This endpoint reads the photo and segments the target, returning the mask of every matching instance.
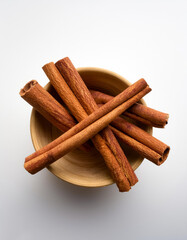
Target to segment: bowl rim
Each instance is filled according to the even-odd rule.
[[[103,68],[93,67],[80,67],[76,69],[79,73],[87,71],[88,72],[98,72],[107,74],[112,76],[125,83],[129,85],[132,85],[132,83],[130,82],[125,78],[118,74],[114,72]],[[70,183],[77,186],[91,188],[95,188],[108,186],[113,184],[114,183],[112,179],[111,178],[111,182],[106,183],[108,184],[93,185],[83,185],[76,183],[78,182],[69,181],[68,179],[64,178],[63,178],[53,171],[53,169],[51,169],[50,164],[47,168],[50,172],[60,179],[68,183]],[[33,130],[32,130],[35,123],[34,113],[37,111],[33,108],[32,109],[30,119],[30,131],[32,143],[35,150],[38,150],[36,140],[35,142],[34,135]],[[141,165],[144,159],[142,156],[142,160],[139,160],[135,168],[135,170]],[[50,85],[51,85],[49,81],[44,87],[47,91]],[[153,128],[151,127],[150,126],[149,132],[152,136],[153,131]],[[142,104],[146,106],[147,106],[146,102],[143,100],[145,99],[141,99]]]

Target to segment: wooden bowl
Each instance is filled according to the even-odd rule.
[[[73,184],[86,187],[100,187],[109,185],[113,183],[113,181],[103,160],[99,153],[94,149],[89,154],[77,149],[69,153],[52,164],[48,168],[48,170],[61,179]],[[129,86],[131,84],[126,79],[122,77],[117,74],[107,70],[96,68],[79,68],[78,71],[88,87],[91,89],[100,90],[104,92],[115,96]],[[32,140],[35,150],[37,150],[41,148],[53,140],[61,134],[60,131],[53,126],[43,117],[39,113],[33,109],[31,115],[30,129],[31,133]],[[139,167],[143,160],[144,159],[135,152],[122,144],[125,153],[133,169],[135,170]],[[51,93],[59,101],[59,96],[49,82],[44,88]],[[143,129],[152,134],[152,128],[147,127]],[[145,105],[144,99],[139,102]]]

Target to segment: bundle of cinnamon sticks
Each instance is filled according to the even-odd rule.
[[[151,91],[150,87],[144,79],[140,79],[115,97],[107,95],[101,92],[93,90],[89,90],[69,58],[63,58],[55,64],[51,62],[43,66],[43,69],[58,94],[67,108],[63,107],[59,102],[34,80],[28,82],[20,92],[21,97],[31,105],[47,119],[51,123],[64,133],[59,137],[41,149],[26,157],[24,166],[27,171],[33,175],[60,158],[72,150],[79,147],[82,151],[91,151],[92,146],[87,142],[90,138],[95,147],[102,156],[109,170],[114,181],[121,192],[129,191],[133,185],[137,183],[138,179],[123,151],[117,139],[119,139],[141,155],[157,165],[161,165],[167,158],[170,148],[165,144],[152,136],[142,129],[119,115],[124,115],[131,119],[135,120],[145,125],[163,128],[167,124],[169,115],[158,111],[137,103],[141,98]]]

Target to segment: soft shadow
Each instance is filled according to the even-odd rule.
[[[56,197],[66,199],[69,203],[74,204],[84,205],[102,203],[102,202],[106,204],[114,203],[114,201],[118,199],[122,193],[119,193],[117,186],[114,184],[109,186],[96,188],[90,188],[77,186],[66,182],[58,178],[49,172],[45,176],[45,182],[48,188],[53,190],[53,196],[56,195]]]

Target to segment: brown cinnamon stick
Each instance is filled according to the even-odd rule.
[[[55,64],[62,75],[70,87],[81,104],[84,108],[88,115],[89,114],[90,114],[98,108],[96,103],[90,93],[79,74],[73,65],[69,58],[64,58]],[[108,145],[117,159],[120,165],[123,169],[126,177],[127,177],[129,181],[131,186],[135,184],[138,180],[127,159],[116,139],[113,134],[109,128],[107,128],[102,131],[102,135],[105,139]],[[127,98],[137,90],[135,86],[136,85],[133,85],[127,95]],[[139,81],[139,83],[141,83],[144,88],[146,84],[145,80]]]
[[[164,127],[168,122],[169,114],[164,113],[153,109],[148,107],[141,104],[137,104],[136,102],[133,107],[128,109],[129,112],[137,115],[152,122],[155,126],[162,127]]]
[[[102,146],[98,140],[97,139],[96,143],[101,145],[101,151],[105,158],[106,154],[107,160],[107,165],[111,171],[114,178],[118,180],[117,182],[118,186],[121,191],[127,191],[128,186],[130,187],[127,179],[124,180],[124,175],[120,167],[113,154],[110,153],[110,150],[105,143],[105,142],[101,136],[97,134],[100,131],[105,127],[126,109],[135,102],[142,98],[142,97],[151,90],[147,87],[130,99],[120,105],[107,114],[102,117],[70,138],[66,138],[68,135],[71,136],[70,131],[74,131],[73,128],[75,129],[79,125],[81,125],[81,122],[80,123],[65,133],[64,133],[66,140],[48,151],[30,160],[25,162],[24,166],[26,170],[33,174],[39,171],[45,167],[52,163],[70,151],[81,145],[89,139],[96,135],[101,140]],[[94,112],[97,116],[99,109]],[[82,121],[82,122],[86,122],[88,120],[86,119]],[[109,153],[111,157],[112,158],[108,158]],[[91,119],[91,115],[87,117]],[[63,135],[58,138],[63,138]],[[100,145],[99,148],[100,150]]]
[[[130,147],[135,151],[141,155],[143,157],[149,160],[158,165],[161,165],[158,163],[163,161],[163,160],[162,156],[151,149],[140,142],[139,142],[131,137],[125,134],[121,131],[120,131],[115,128],[111,126],[110,127],[113,132],[117,137],[119,139],[124,143]]]
[[[103,116],[108,113],[127,99],[127,93],[132,93],[131,89],[133,88],[131,86],[129,89],[125,90],[114,98],[102,106],[95,112],[95,111],[82,121],[74,127],[70,128],[72,129],[68,131],[68,133],[63,134],[63,135],[50,143],[41,149],[32,154],[25,159],[25,163],[26,162],[37,156],[42,154],[42,153],[46,152],[62,142],[79,132],[88,126],[95,121]],[[136,86],[141,86],[141,81],[137,82],[136,81]],[[46,89],[45,91],[40,85],[40,90],[45,93]],[[109,138],[106,140],[111,141],[112,138]],[[111,142],[111,145],[115,144],[115,142]],[[115,148],[112,150],[115,151]],[[48,65],[49,66],[52,64]],[[30,94],[32,97],[31,93]]]
[[[167,158],[169,153],[170,147],[164,143],[154,137],[134,124],[127,121],[123,118],[122,117],[118,117],[112,121],[111,124],[113,126],[112,130],[116,136],[122,140],[123,142],[131,147],[141,155],[151,161],[157,165],[161,165]],[[98,104],[99,107],[103,107],[103,104]],[[125,132],[129,137],[123,136]],[[114,128],[116,128],[121,131],[118,131]],[[140,145],[137,141],[139,141]],[[111,99],[109,102],[112,101]],[[133,140],[138,140],[136,141]]]
[[[83,119],[87,117],[87,114],[65,81],[54,64],[55,63],[48,63],[50,64],[46,64],[43,68],[44,71],[48,77],[51,83],[67,106],[78,121],[82,121]],[[92,140],[96,148],[101,154],[105,160],[106,164],[111,171],[111,174],[114,180],[118,186],[120,191],[128,191],[130,188],[130,183],[128,186],[127,184],[128,181],[124,174],[123,181],[124,185],[120,184],[119,183],[120,179],[118,179],[121,174],[122,171],[119,165],[112,152],[108,147],[105,142],[105,141],[101,140],[101,137],[97,134]],[[112,160],[114,165],[114,169],[112,171],[112,165],[111,158]],[[105,152],[102,150],[105,149]]]
[[[150,122],[150,121],[139,116],[135,114],[128,112],[128,110],[124,112],[123,115],[133,120],[135,120],[135,121],[147,126],[160,128],[164,126],[157,125],[152,122]]]
[[[154,159],[149,159],[153,162],[158,165],[160,165],[166,160],[169,153],[170,147],[164,143],[154,137],[142,129],[135,125],[131,123],[120,117],[118,117],[110,124],[115,127],[121,131],[125,133],[134,139],[138,141],[144,145],[148,147],[160,155],[159,161],[158,158]]]
[[[167,124],[169,116],[168,114],[158,111],[141,104],[136,103],[131,107],[125,112],[124,111],[124,115],[129,117],[146,125],[151,126],[162,128]],[[90,91],[97,104],[103,104],[107,102],[113,98],[114,97],[99,91],[91,90]]]
[[[64,107],[57,101],[42,87],[40,85],[37,81],[33,80],[32,80],[25,85],[23,89],[20,90],[20,96],[31,105],[39,112],[50,122],[64,133],[66,131],[75,125],[76,123],[75,121]]]
[[[29,82],[20,90],[20,96],[32,106],[51,123],[59,129],[60,131],[65,132],[77,124],[73,118],[65,108],[50,94],[37,82],[37,81],[33,80]],[[39,154],[42,154],[44,150],[47,151],[49,150],[49,147],[54,147],[53,143],[49,146],[44,147],[42,151],[40,150],[34,153],[27,158],[27,160],[29,160],[34,157],[35,157]],[[86,143],[84,145],[80,147],[80,149],[86,151],[90,151],[91,147],[90,144]]]

